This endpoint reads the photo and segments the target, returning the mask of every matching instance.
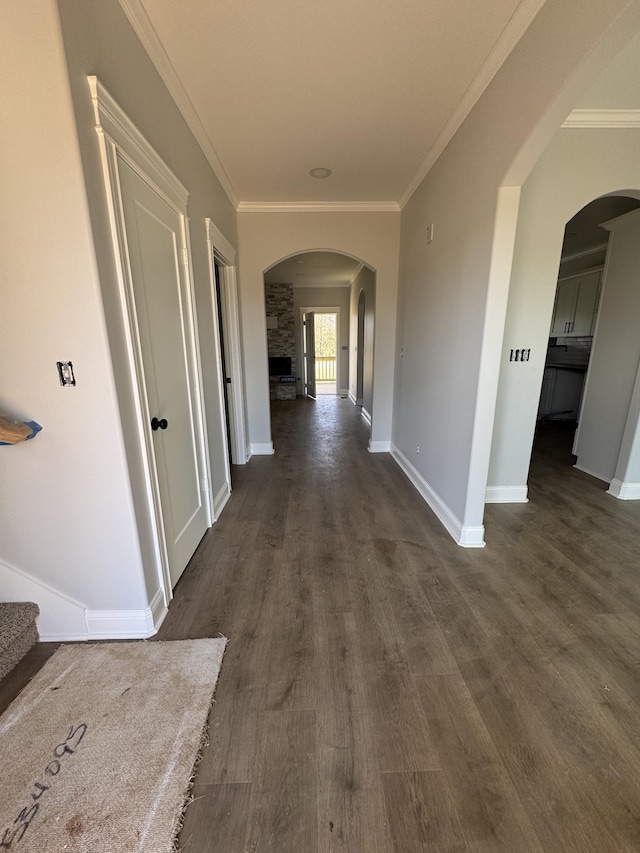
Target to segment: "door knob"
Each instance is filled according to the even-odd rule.
[[[159,420],[158,418],[154,416],[151,422],[151,427],[153,431],[157,431],[159,429],[165,430],[168,425],[167,419],[163,418]]]

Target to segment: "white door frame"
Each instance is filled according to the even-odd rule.
[[[207,236],[212,303],[214,316],[214,330],[216,349],[218,355],[221,417],[224,426],[224,395],[221,350],[222,343],[219,338],[218,314],[214,265],[217,263],[220,271],[220,285],[222,292],[222,324],[228,357],[226,367],[231,380],[231,404],[229,408],[231,451],[234,464],[246,464],[250,455],[247,443],[244,378],[243,373],[239,307],[236,268],[236,250],[208,216],[205,220]],[[231,481],[227,455],[226,453],[229,488]],[[225,450],[227,439],[225,430],[224,433]]]
[[[214,522],[210,490],[211,476],[208,450],[203,388],[187,211],[188,191],[178,180],[95,76],[88,76],[88,80],[92,98],[101,155],[125,336],[127,361],[136,416],[137,436],[141,448],[145,489],[142,499],[146,505],[153,534],[155,566],[166,607],[173,596],[155,459],[150,424],[150,415],[144,379],[144,367],[138,331],[133,288],[126,252],[126,241],[117,163],[118,155],[177,212],[181,220],[182,256],[186,274],[187,291],[184,295],[187,308],[184,318],[187,333],[191,370],[189,384],[195,408],[198,463],[200,471],[201,489],[209,526]]]

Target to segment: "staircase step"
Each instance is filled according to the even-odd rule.
[[[10,672],[38,640],[36,621],[39,611],[38,605],[30,602],[0,603],[0,679]]]

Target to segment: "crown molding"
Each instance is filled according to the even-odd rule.
[[[640,109],[575,109],[569,115],[561,127],[568,128],[640,128]]]
[[[424,179],[466,118],[535,17],[546,0],[522,0],[467,89],[425,158],[417,172],[400,197],[399,205],[402,210]]]
[[[120,5],[186,122],[193,134],[221,185],[235,208],[238,206],[238,198],[233,186],[193,105],[176,72],[140,0],[119,0]]]
[[[289,213],[306,212],[391,212],[396,213],[400,212],[400,207],[397,202],[319,202],[305,201],[303,202],[240,202],[237,207],[238,213],[249,212]]]

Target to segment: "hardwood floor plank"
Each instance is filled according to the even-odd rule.
[[[244,850],[251,793],[251,783],[209,785],[195,784],[191,793],[193,800],[186,809],[183,826],[180,835],[181,850],[185,853],[196,853],[196,851],[221,851]]]
[[[298,853],[302,851],[317,852],[317,832],[318,826],[316,731],[316,716],[314,711],[265,711],[258,716],[257,764],[251,795],[251,803],[246,840],[246,849],[277,853]]]
[[[462,675],[493,741],[545,850],[561,850],[570,853],[614,852],[629,849],[620,844],[620,837],[611,834],[595,813],[591,799],[584,792],[572,762],[558,750],[547,727],[530,706],[525,697],[512,684],[510,674],[503,676],[499,662],[479,659],[461,665]]]
[[[541,852],[543,848],[463,678],[459,675],[419,678],[419,689],[430,727],[442,758],[444,775],[448,783],[466,844],[469,850],[479,853],[511,853],[515,851]]]
[[[395,849],[404,853],[466,853],[469,849],[466,845],[456,811],[442,772],[396,772],[383,774],[386,808]]]
[[[639,579],[640,503],[617,501],[606,494],[604,484],[573,468],[566,428],[549,425],[539,430],[531,466],[528,504],[487,506],[485,549],[458,548],[389,455],[367,453],[369,430],[350,401],[329,398],[273,403],[272,428],[276,453],[233,468],[233,491],[223,513],[203,539],[179,583],[157,640],[224,635],[229,639],[210,717],[209,739],[196,775],[197,800],[189,809],[181,840],[186,851],[222,850],[226,853],[388,853],[455,850],[492,853],[627,853],[640,851],[640,584]],[[5,708],[54,650],[55,644],[39,644],[0,684],[0,708]]]

